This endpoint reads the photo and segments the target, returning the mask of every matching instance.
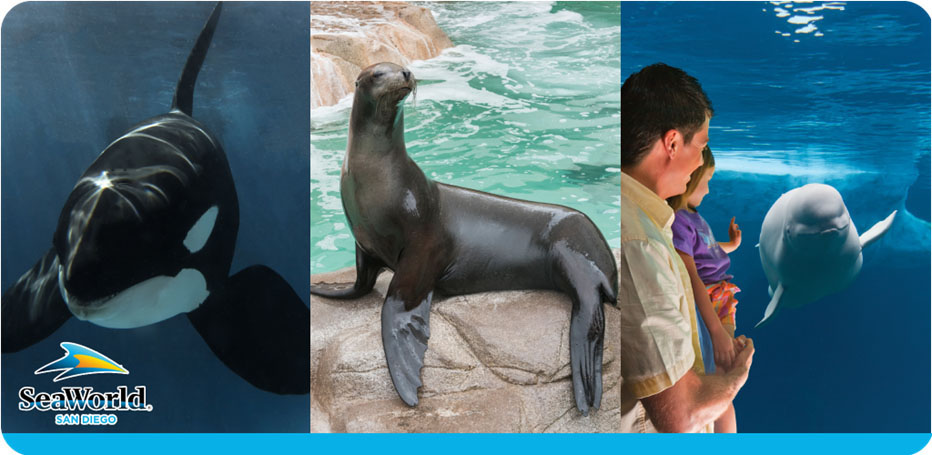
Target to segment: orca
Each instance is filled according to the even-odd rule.
[[[111,329],[130,329],[150,325],[184,313],[213,352],[230,369],[259,389],[281,394],[309,394],[310,385],[310,310],[281,275],[263,265],[254,265],[229,276],[239,224],[239,206],[233,178],[220,140],[192,116],[195,83],[208,51],[223,5],[218,2],[193,46],[176,87],[170,111],[137,124],[107,146],[79,179],[63,206],[49,250],[2,295],[0,349],[4,353],[17,352],[48,337],[71,317]]]

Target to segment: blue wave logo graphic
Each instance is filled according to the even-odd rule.
[[[52,380],[55,382],[83,375],[108,373],[117,374],[130,374],[122,365],[118,364],[106,356],[92,349],[76,343],[63,342],[59,344],[66,352],[65,356],[42,367],[35,371],[36,375],[53,372],[62,371]]]

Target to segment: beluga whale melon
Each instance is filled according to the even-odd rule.
[[[896,210],[859,236],[841,196],[834,187],[823,184],[807,184],[784,193],[771,207],[765,216],[760,233],[759,251],[762,265],[770,286],[771,299],[758,326],[772,317],[778,308],[801,306],[842,290],[851,284],[862,268],[862,249],[876,241],[889,229],[896,214]]]
[[[222,10],[220,2],[214,8],[190,52],[177,83],[169,112],[140,122],[108,145],[81,175],[63,205],[49,250],[2,295],[2,353],[18,352],[50,336],[71,317],[110,329],[131,329],[151,325],[184,313],[215,355],[234,372],[259,389],[282,394],[307,394],[310,386],[309,308],[279,273],[263,265],[252,265],[230,276],[239,223],[239,204],[231,171],[219,138],[192,117],[195,83],[207,53]]]

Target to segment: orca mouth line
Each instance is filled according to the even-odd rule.
[[[59,265],[58,284],[61,295],[69,309],[71,309],[73,314],[75,309],[84,311],[97,309],[103,306],[117,295],[117,293],[113,293],[104,297],[88,301],[75,297],[69,292],[64,284],[63,266]]]

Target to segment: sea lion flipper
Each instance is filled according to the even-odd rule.
[[[424,297],[413,297],[409,305],[401,296],[408,293],[401,291],[399,275],[395,275],[382,309],[382,328],[381,332],[386,359],[391,378],[397,393],[407,405],[414,406],[418,403],[417,390],[422,384],[420,374],[429,338],[429,312],[433,292],[415,293]]]
[[[59,263],[55,249],[51,248],[31,269],[21,276],[17,282],[3,293],[0,318],[2,322],[2,352],[6,353],[19,351],[49,336],[72,316],[61,296],[58,284]]]
[[[226,287],[212,292],[210,297],[196,310],[188,313],[189,319],[211,349],[230,369],[258,388],[281,394],[306,394],[310,389],[310,311],[287,282],[274,271],[265,266],[255,265],[241,271],[230,278]]]
[[[572,372],[574,394],[577,407],[582,414],[586,417],[591,409],[597,410],[600,406],[602,391],[602,368],[604,333],[604,308],[597,291],[593,288],[590,293],[578,288],[572,296],[573,305],[570,326],[570,360]]]
[[[352,299],[361,297],[371,292],[378,276],[384,267],[384,264],[374,256],[368,254],[361,248],[357,244],[356,249],[356,263],[357,275],[354,283],[325,283],[311,284],[310,293],[314,295],[318,295],[322,297],[338,299]]]

